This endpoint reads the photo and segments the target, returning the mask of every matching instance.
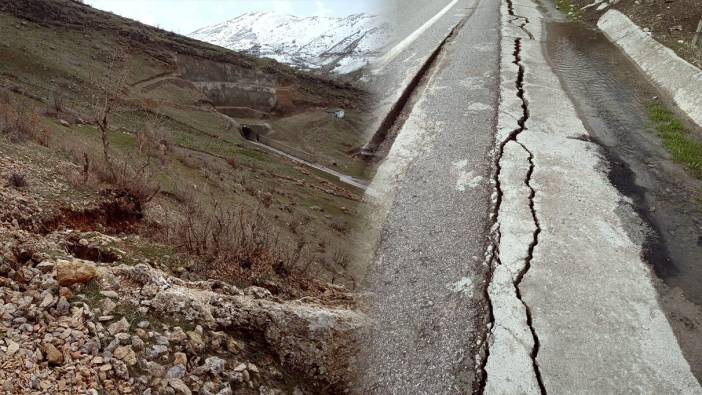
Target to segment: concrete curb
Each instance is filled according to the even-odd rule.
[[[621,48],[627,56],[637,64],[654,83],[673,99],[674,103],[696,124],[702,127],[702,70],[692,65],[676,55],[673,50],[657,42],[626,16],[617,10],[611,9],[600,18],[597,25],[607,37],[611,41]]]

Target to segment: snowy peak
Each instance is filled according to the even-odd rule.
[[[302,17],[272,12],[254,12],[245,14],[225,22],[202,28],[190,34],[190,37],[234,50],[271,58],[300,68],[332,70],[337,73],[348,73],[364,66],[378,56],[387,40],[390,32],[389,25],[378,16],[365,14],[354,14],[344,18],[315,16],[311,17]]]

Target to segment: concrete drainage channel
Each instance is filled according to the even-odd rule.
[[[610,181],[626,196],[630,198],[639,216],[649,229],[644,246],[645,258],[662,281],[658,286],[662,305],[688,361],[698,380],[702,380],[702,345],[699,341],[702,336],[702,289],[698,286],[702,280],[702,267],[699,262],[702,255],[702,208],[694,196],[702,191],[702,183],[670,160],[648,120],[647,105],[657,101],[652,98],[660,95],[633,64],[613,45],[602,34],[574,23],[550,23],[548,27],[547,51],[553,67],[573,101],[591,133],[610,163]]]

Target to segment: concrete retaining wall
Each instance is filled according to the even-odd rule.
[[[702,128],[702,71],[679,57],[672,50],[657,42],[626,16],[620,12],[612,9],[606,12],[598,22],[598,26],[610,40],[620,47],[665,93],[669,94],[677,106],[683,111],[698,125]]]

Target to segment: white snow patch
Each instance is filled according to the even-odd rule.
[[[248,53],[257,56],[271,58],[294,66],[313,69],[328,66],[338,73],[348,73],[364,66],[378,58],[389,39],[391,32],[390,23],[380,16],[365,14],[356,14],[345,17],[329,17],[317,16],[304,18],[275,12],[255,12],[245,14],[225,22],[199,29],[189,35],[190,37],[237,51]]]

